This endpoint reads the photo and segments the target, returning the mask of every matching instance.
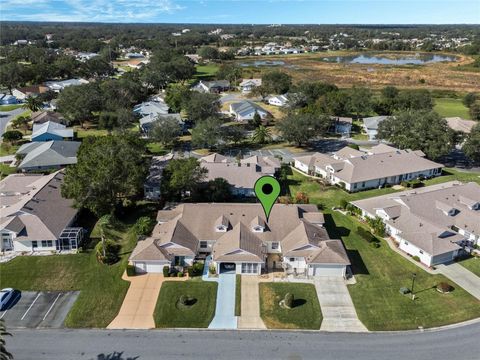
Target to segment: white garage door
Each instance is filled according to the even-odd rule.
[[[151,273],[162,273],[163,271],[163,267],[166,265],[162,263],[146,263],[146,272]]]
[[[312,265],[312,275],[315,276],[339,276],[339,277],[343,276],[345,266],[341,265]]]

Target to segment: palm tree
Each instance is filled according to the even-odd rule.
[[[257,143],[263,144],[264,143],[271,141],[272,138],[270,129],[262,125],[260,125],[260,126],[256,128],[253,134],[253,140]]]
[[[30,96],[25,99],[25,103],[23,106],[23,108],[31,110],[33,112],[35,112],[41,109],[43,105],[43,103],[39,98],[31,96]]]
[[[105,236],[105,228],[111,224],[111,220],[112,216],[110,215],[103,215],[98,221],[98,225],[100,230],[102,245],[102,253],[104,259],[106,256]]]
[[[7,331],[6,328],[5,324],[4,319],[0,319],[0,360],[9,360],[13,359],[13,355],[9,352],[6,349],[5,343],[6,344],[4,336],[12,336],[12,334]]]

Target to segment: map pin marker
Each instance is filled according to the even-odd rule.
[[[271,210],[277,199],[280,194],[280,185],[278,181],[274,177],[270,176],[263,176],[256,181],[254,188],[255,194],[261,203],[264,210],[267,221],[268,222],[269,217]]]

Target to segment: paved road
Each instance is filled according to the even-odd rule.
[[[0,111],[0,137],[2,136],[5,131],[7,125],[9,121],[10,121],[16,116],[24,112],[26,110],[22,108],[18,108],[8,112]]]
[[[113,360],[184,359],[227,359],[231,360],[276,359],[298,360],[303,359],[334,360],[403,360],[407,359],[436,360],[478,360],[480,345],[478,338],[480,331],[480,324],[476,324],[437,332],[413,333],[391,333],[381,334],[293,332],[243,331],[210,331],[152,330],[148,331],[134,330],[130,331],[116,330],[21,330],[13,331],[13,337],[6,339],[7,349],[13,353],[16,359],[29,360],[75,360],[80,359],[91,360],[109,359]],[[112,357],[115,352],[123,353],[120,357]]]

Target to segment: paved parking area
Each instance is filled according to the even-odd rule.
[[[8,328],[61,328],[68,313],[76,300],[78,296],[79,292],[65,292],[51,291],[45,292],[25,291],[21,292],[17,291],[4,310],[0,312],[0,319],[4,319]]]

